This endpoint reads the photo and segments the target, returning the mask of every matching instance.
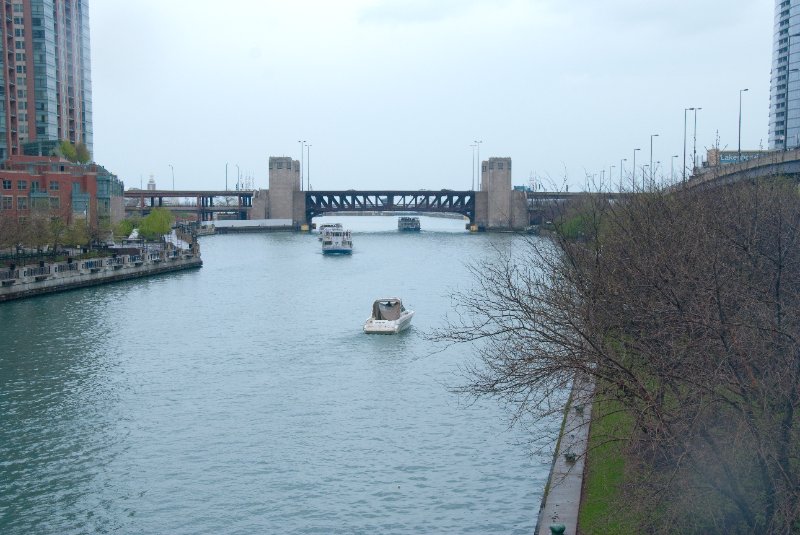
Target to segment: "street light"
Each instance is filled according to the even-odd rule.
[[[659,136],[659,134],[651,134],[650,137],[650,175],[651,189],[653,186],[654,181],[653,178],[653,142],[653,138]],[[645,188],[645,178],[643,175],[643,191]]]
[[[310,149],[312,145],[307,143],[306,148],[306,172],[307,186],[307,190],[310,191]]]
[[[743,92],[746,92],[750,89],[747,88],[739,90],[739,113],[738,136],[738,151],[737,162],[741,162],[741,136],[742,114],[742,96]],[[788,83],[788,74],[787,76],[787,85]]]
[[[172,164],[169,164],[170,169],[171,167],[172,181],[172,189],[174,192],[175,188],[174,171],[174,168]]]
[[[674,184],[675,180],[674,173],[674,164],[675,158],[679,157],[679,155],[672,155],[671,158],[671,166],[670,179],[672,184]]]
[[[627,159],[621,159],[620,162],[620,177],[619,188],[619,192],[622,193],[623,189],[623,175],[624,167],[623,163],[627,161]]]
[[[684,108],[684,130],[683,153],[683,164],[682,179],[684,183],[686,180],[686,142],[687,120],[687,111],[692,111],[696,108],[693,107],[689,108]]]
[[[610,164],[609,173],[609,186],[610,186],[611,183],[613,179],[612,176],[613,169],[617,166],[611,165]],[[611,188],[609,187],[609,192],[611,191]]]
[[[228,188],[228,164],[226,161],[225,168],[225,189],[227,192]]]
[[[475,174],[476,170],[475,165],[475,148],[479,146],[476,144],[471,144],[470,146],[472,149],[472,182],[471,191],[475,192]]]
[[[238,191],[240,188],[239,182],[240,180],[240,168],[238,164],[235,164],[237,168],[237,183],[236,190]]]
[[[635,192],[636,182],[635,178],[636,164],[635,166],[636,160],[636,152],[642,150],[639,148],[635,148],[633,152],[633,157],[632,178],[632,192]]]
[[[301,191],[302,189],[304,177],[303,172],[303,164],[304,148],[305,140],[297,140],[299,141],[297,142],[301,144],[301,152],[300,165]]]
[[[475,143],[477,148],[477,160],[478,168],[479,184],[479,188],[482,188],[481,184],[482,182],[481,166],[482,164],[480,158],[480,145],[484,142],[481,140],[474,140],[473,143]]]
[[[696,137],[697,115],[698,111],[702,110],[701,106],[694,109],[694,122],[693,145],[693,159],[692,174],[694,174],[694,170],[697,164],[696,155]]]

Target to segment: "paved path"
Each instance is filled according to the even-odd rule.
[[[559,447],[551,472],[549,483],[549,491],[541,508],[538,535],[551,535],[550,526],[554,524],[564,524],[566,528],[565,535],[576,535],[577,528],[590,419],[591,419],[591,399],[594,387],[590,379],[576,377],[573,387],[571,403],[567,408],[566,419]],[[572,452],[576,455],[574,462],[568,461],[565,454]]]

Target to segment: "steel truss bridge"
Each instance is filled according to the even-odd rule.
[[[135,213],[145,215],[155,208],[163,208],[175,212],[196,212],[198,221],[212,221],[215,213],[223,213],[234,215],[238,219],[247,219],[248,213],[252,206],[252,198],[256,192],[249,190],[218,190],[214,191],[198,190],[129,190],[124,192],[126,203],[125,209],[126,213]]]
[[[349,191],[305,191],[305,210],[306,220],[310,222],[313,217],[325,214],[347,212],[379,212],[457,213],[468,217],[471,223],[475,223],[475,192],[444,190],[437,191],[419,190],[415,191],[405,190],[386,190],[364,191],[347,190]]]

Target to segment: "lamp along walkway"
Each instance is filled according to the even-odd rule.
[[[562,534],[573,535],[577,533],[578,520],[592,409],[591,405],[594,391],[594,379],[576,375],[573,381],[572,393],[565,409],[564,422],[538,518],[536,535]]]

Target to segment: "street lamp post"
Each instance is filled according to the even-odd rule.
[[[306,174],[307,186],[307,190],[310,191],[310,149],[312,145],[307,143],[306,148]]]
[[[481,186],[482,181],[481,166],[482,164],[480,158],[480,145],[484,142],[481,140],[474,140],[473,142],[476,144],[477,148],[477,162],[478,168],[479,184],[479,188],[483,186]]]
[[[741,162],[741,136],[742,114],[742,96],[743,92],[746,92],[750,89],[747,88],[739,90],[739,112],[738,135],[738,149],[737,162]],[[788,74],[787,76],[787,84],[788,82]]]
[[[174,168],[172,164],[169,164],[170,169],[171,167],[172,181],[172,189],[174,192],[175,188],[174,169]]]
[[[675,180],[674,171],[674,164],[675,158],[679,157],[679,155],[672,155],[671,158],[671,166],[670,179],[672,184],[674,184]]]
[[[687,120],[687,111],[692,111],[695,109],[693,108],[684,108],[684,129],[683,152],[683,162],[682,179],[684,183],[686,180],[686,142]]]
[[[228,188],[228,164],[226,161],[225,168],[225,189],[227,192]]]
[[[627,161],[627,159],[621,159],[620,162],[620,175],[619,188],[619,192],[622,193],[623,189],[623,177],[624,167],[623,163]]]
[[[703,109],[700,107],[696,107],[694,110],[694,122],[693,145],[693,159],[692,174],[694,174],[694,171],[697,165],[696,154],[696,138],[697,116],[697,112]]]
[[[659,134],[651,134],[650,137],[650,183],[651,189],[654,183],[653,170],[653,138],[659,136]],[[645,178],[643,175],[643,191],[645,188]]]
[[[611,165],[610,164],[609,173],[609,192],[611,191],[611,187],[610,186],[611,182],[613,179],[613,169],[617,166]]]
[[[471,191],[475,192],[475,175],[476,171],[475,162],[475,148],[479,145],[475,144],[471,144],[470,146],[472,149],[472,180]]]
[[[238,164],[235,164],[237,168],[237,181],[236,190],[239,191],[240,187],[239,183],[240,177],[240,168]]]
[[[632,177],[632,192],[635,192],[636,186],[635,174],[636,168],[636,152],[642,150],[639,148],[635,148],[633,152],[633,156]]]
[[[298,140],[298,143],[301,144],[301,150],[300,167],[301,189],[302,190],[304,180],[303,169],[303,164],[304,148],[305,140]]]

